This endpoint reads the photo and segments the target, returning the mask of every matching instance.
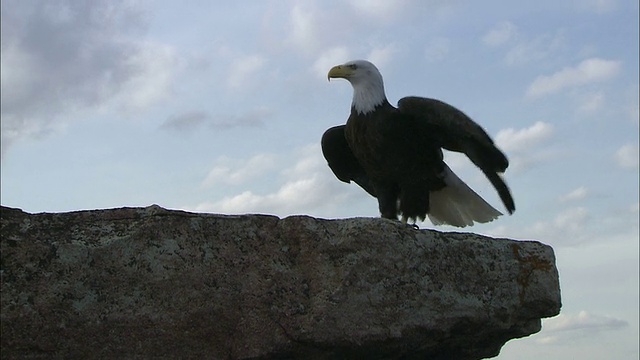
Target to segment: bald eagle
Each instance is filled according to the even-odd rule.
[[[348,80],[353,88],[351,112],[346,124],[328,129],[322,136],[322,152],[331,170],[339,180],[348,183],[353,181],[378,200],[381,217],[397,220],[400,215],[403,222],[423,220],[428,216],[434,225],[445,224],[461,227],[492,221],[503,214],[489,204],[470,188],[444,163],[442,149],[464,153],[485,175],[496,189],[509,214],[515,212],[515,205],[509,189],[501,175],[508,168],[508,160],[483,129],[460,110],[439,100],[419,97],[406,97],[399,100],[397,108],[391,105],[386,98],[382,77],[378,69],[369,61],[358,60],[331,67],[327,78],[342,78]]]

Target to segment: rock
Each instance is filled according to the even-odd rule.
[[[561,307],[558,275],[552,248],[538,242],[488,238],[477,234],[417,230],[394,221],[372,218],[325,220],[304,216],[278,217],[261,215],[230,216],[166,210],[155,205],[147,208],[128,208],[60,213],[31,214],[3,206],[1,216],[1,332],[2,358],[180,358],[241,359],[425,359],[477,359],[496,356],[504,342],[540,331],[541,318],[557,315]]]

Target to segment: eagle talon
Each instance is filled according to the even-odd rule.
[[[402,216],[400,221],[401,221],[402,224],[412,227],[414,229],[419,230],[419,227],[415,222],[415,219],[413,219],[414,222],[412,223],[408,223],[408,218],[404,216]]]

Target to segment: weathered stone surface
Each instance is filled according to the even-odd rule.
[[[540,330],[540,319],[558,314],[560,307],[560,291],[553,249],[538,242],[494,239],[472,234],[417,230],[383,219],[324,220],[303,216],[283,218],[259,215],[230,216],[172,211],[153,206],[54,214],[28,214],[16,209],[2,207],[1,232],[1,332],[2,358],[123,358],[304,359],[380,358],[475,359],[494,356],[508,339],[526,336]]]

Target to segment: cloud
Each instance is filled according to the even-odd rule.
[[[221,183],[232,185],[240,184],[255,178],[273,169],[276,164],[276,156],[272,154],[259,154],[254,156],[246,161],[241,161],[233,160],[227,157],[222,157],[217,160],[217,165],[212,168],[203,182],[201,186],[208,187]]]
[[[0,143],[1,147],[1,155],[3,160],[5,155],[14,144],[16,142],[26,138],[35,139],[39,139],[47,136],[51,133],[55,131],[57,127],[62,127],[62,124],[50,123],[52,124],[45,124],[18,116],[14,114],[2,114],[1,131],[1,139]]]
[[[329,49],[323,52],[313,64],[313,69],[317,76],[323,79],[327,79],[327,73],[331,67],[345,62],[351,60],[350,57],[351,56],[349,51],[346,47],[342,46],[338,46]]]
[[[561,314],[553,318],[543,320],[543,328],[539,336],[536,336],[536,343],[545,345],[571,342],[575,336],[587,336],[585,335],[598,336],[603,331],[612,331],[622,329],[630,326],[627,321],[608,316],[594,314],[583,310],[576,314]]]
[[[560,197],[560,201],[563,202],[568,202],[577,201],[585,199],[588,193],[587,187],[581,186],[564,195]]]
[[[176,130],[181,131],[190,131],[195,129],[199,127],[207,121],[211,117],[208,113],[201,111],[191,111],[178,115],[174,115],[169,117],[160,127],[166,129]]]
[[[221,130],[226,130],[239,127],[259,127],[264,126],[264,120],[272,115],[273,111],[267,108],[262,107],[239,114],[225,115],[212,115],[205,111],[190,111],[180,114],[171,116],[164,121],[160,128],[168,130],[174,130],[182,132],[188,132],[193,131],[207,125],[211,128]]]
[[[382,47],[377,47],[373,48],[367,57],[368,60],[375,64],[379,69],[383,69],[386,65],[392,62],[394,55],[399,51],[396,45],[392,43]]]
[[[292,7],[289,16],[290,26],[288,42],[290,42],[296,48],[308,53],[315,51],[320,45],[320,32],[321,34],[318,18],[318,9],[310,7],[311,3],[304,3],[306,7],[299,3]]]
[[[637,169],[639,166],[639,149],[637,145],[633,144],[626,144],[618,149],[614,155],[615,160],[620,167],[628,169]]]
[[[10,6],[3,2],[1,15],[2,19],[1,104],[3,155],[10,145],[22,139],[45,136],[84,111],[102,109],[112,106],[124,112],[145,110],[152,103],[165,99],[170,91],[178,63],[178,57],[172,48],[162,44],[134,39],[143,29],[142,13],[135,5],[125,1],[105,1],[84,2],[68,1],[52,3],[18,1],[12,2]]]
[[[267,61],[264,56],[257,54],[253,54],[234,60],[231,65],[229,70],[229,74],[227,78],[227,85],[233,89],[241,89],[245,87],[249,84],[255,82],[254,75],[261,70]]]
[[[550,139],[554,132],[553,126],[548,123],[539,121],[529,127],[520,129],[509,128],[501,130],[496,134],[495,141],[498,147],[506,153],[509,159],[511,171],[519,172],[530,168],[535,164],[545,160],[548,156],[548,150],[544,149],[539,149],[540,144]]]
[[[530,127],[517,130],[513,128],[509,128],[501,130],[496,135],[495,140],[496,144],[503,150],[509,152],[523,152],[528,150],[551,137],[553,133],[553,125],[539,121]]]
[[[282,216],[299,213],[309,214],[327,211],[334,215],[340,212],[335,210],[347,204],[350,196],[349,190],[356,190],[354,184],[350,187],[338,181],[333,175],[322,157],[320,148],[318,144],[312,144],[296,151],[296,158],[290,167],[284,169],[280,172],[284,179],[274,191],[260,194],[252,190],[246,190],[234,195],[227,196],[217,201],[201,203],[195,206],[194,211],[207,211],[229,213],[267,213]],[[236,169],[225,168],[225,159],[222,164],[212,170],[207,178],[213,181],[218,181],[226,176],[244,177],[245,169],[249,171],[249,166],[243,166]],[[361,197],[365,192],[357,192]],[[281,159],[280,163],[286,162]],[[261,177],[266,173],[262,172]]]
[[[531,39],[526,38],[524,35],[520,34],[516,25],[509,21],[503,21],[495,25],[495,26],[482,36],[481,41],[487,46],[495,48],[507,48],[504,60],[507,65],[512,66],[527,64],[541,61],[550,56],[554,52],[565,47],[565,36],[562,30],[552,34],[542,34]]]
[[[605,103],[605,97],[602,92],[598,91],[584,95],[580,100],[581,102],[578,107],[578,111],[582,113],[589,114],[595,113],[603,107]]]
[[[120,104],[121,110],[128,112],[137,112],[142,111],[159,102],[168,98],[171,92],[176,71],[175,70],[179,65],[179,60],[174,48],[170,46],[153,42],[144,42],[139,44],[139,50],[129,58],[126,63],[132,71],[131,76],[125,82],[115,98]]]
[[[603,315],[593,314],[583,310],[576,314],[561,314],[553,318],[545,320],[543,329],[544,333],[571,331],[581,330],[590,331],[614,330],[630,326],[627,321]]]
[[[553,225],[556,229],[567,232],[576,232],[583,229],[584,225],[590,217],[590,215],[587,209],[583,207],[573,207],[575,208],[570,208],[562,212],[556,216],[553,222]]]
[[[541,61],[547,58],[555,51],[564,47],[565,41],[565,37],[562,31],[555,34],[544,34],[532,39],[523,39],[519,41],[512,47],[508,51],[505,56],[505,63],[510,66],[513,66],[532,63]]]
[[[585,229],[591,216],[589,212],[585,207],[573,207],[564,210],[557,214],[552,219],[539,221],[519,231],[524,237],[536,239],[544,239],[545,242],[553,243],[557,246],[563,245],[568,246],[579,244],[587,242],[590,238]]]
[[[306,213],[305,207],[310,207],[323,200],[322,192],[323,183],[319,182],[317,176],[308,178],[289,181],[284,184],[274,193],[264,195],[256,194],[251,191],[245,191],[237,195],[224,198],[218,202],[201,204],[195,209],[198,211],[212,211],[226,213],[267,213],[283,216],[295,213]]]
[[[517,27],[512,23],[508,21],[502,21],[493,28],[486,33],[482,38],[483,43],[489,46],[496,47],[504,44],[515,38],[517,35]]]
[[[552,245],[556,248],[570,247],[574,248],[578,246],[583,249],[588,246],[601,246],[603,237],[609,239],[608,243],[614,243],[620,239],[637,243],[637,232],[638,224],[637,203],[616,206],[616,209],[595,205],[596,209],[593,213],[587,206],[575,206],[575,202],[570,201],[551,204],[549,208],[536,210],[538,214],[529,220],[529,225],[520,226],[498,225],[491,230],[492,236],[509,237],[516,233],[518,239],[535,239]],[[561,203],[569,206],[565,208],[560,208]],[[582,191],[575,191],[579,194]]]
[[[226,129],[238,127],[259,127],[264,125],[264,120],[273,115],[274,111],[265,107],[261,107],[253,110],[249,110],[245,113],[229,115],[220,115],[212,117],[210,123],[213,128],[220,129]]]
[[[575,67],[567,67],[551,75],[537,77],[528,88],[527,92],[527,96],[532,97],[537,97],[558,92],[566,88],[575,87],[595,82],[600,82],[608,80],[617,75],[621,69],[621,61],[607,60],[596,58],[591,58],[583,61]]]

